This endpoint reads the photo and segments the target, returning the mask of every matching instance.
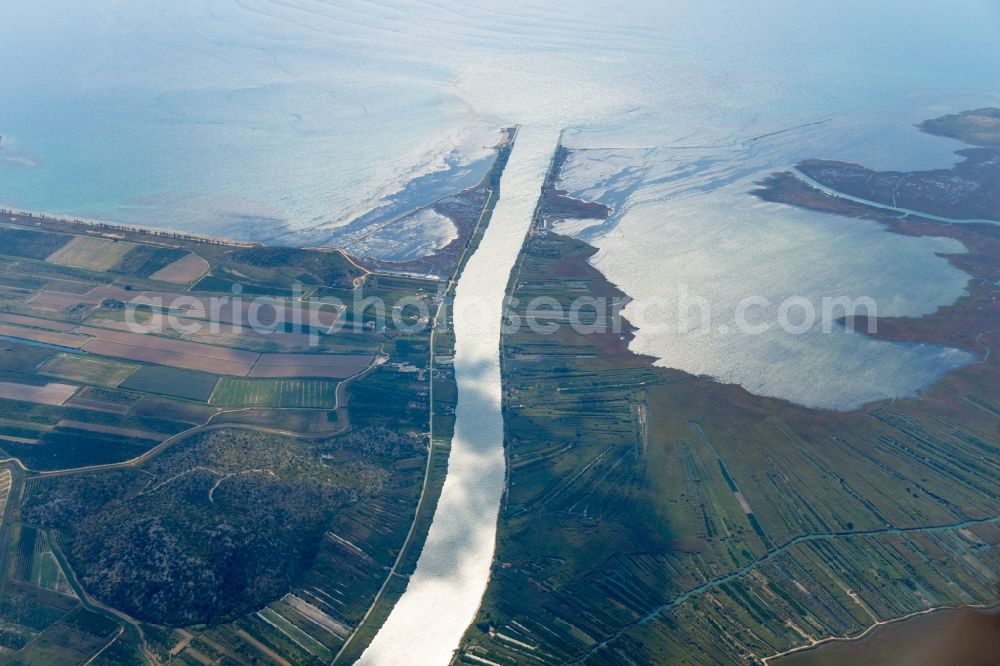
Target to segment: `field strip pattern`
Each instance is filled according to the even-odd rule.
[[[695,597],[741,578],[765,563],[775,559],[790,549],[800,544],[835,539],[851,539],[876,537],[884,535],[903,535],[915,533],[934,534],[932,533],[957,531],[980,525],[991,525],[1000,523],[1000,516],[992,516],[987,518],[968,520],[952,524],[899,528],[893,527],[853,532],[834,532],[809,534],[798,536],[771,550],[753,562],[724,576],[714,579],[680,594],[670,601],[657,607],[634,622],[628,624],[609,638],[599,643],[582,658],[571,663],[579,663],[596,654],[624,635],[631,627],[648,624],[659,616]]]
[[[129,291],[113,285],[103,285],[95,288],[89,292],[88,296],[99,299],[108,298],[143,305],[156,306],[161,309],[197,319],[210,319],[229,324],[235,321],[245,324],[257,321],[264,327],[274,322],[276,308],[280,308],[285,322],[300,322],[307,325],[314,323],[321,327],[332,327],[339,319],[340,311],[330,307],[309,311],[290,299],[266,297],[268,305],[255,306],[252,298],[217,297],[208,295],[202,296],[188,293],[149,291]]]
[[[326,409],[332,408],[336,403],[336,390],[339,382],[329,380],[307,379],[246,380],[230,378],[222,378],[218,383],[209,401],[211,405],[227,407],[264,407]]]
[[[2,526],[9,497],[12,485],[12,474],[9,468],[5,468],[0,473],[0,526]]]

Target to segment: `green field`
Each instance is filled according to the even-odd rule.
[[[135,245],[127,252],[113,269],[112,272],[143,277],[148,277],[165,267],[187,255],[188,251],[180,248],[162,247],[147,245]]]
[[[499,520],[495,567],[478,613],[455,660],[459,663],[524,663],[524,654],[538,655],[537,663],[747,664],[826,637],[858,635],[876,623],[939,605],[996,602],[996,566],[1000,528],[1000,497],[995,474],[982,466],[1000,453],[997,362],[994,356],[946,376],[919,397],[848,413],[816,411],[655,365],[629,350],[629,331],[582,335],[565,326],[551,335],[523,326],[502,337],[508,481]],[[541,208],[511,281],[522,322],[526,304],[545,296],[566,305],[583,294],[612,302],[623,295],[588,262],[596,250],[576,239],[539,230],[548,212]],[[998,301],[992,292],[974,318],[908,320],[916,340],[939,327],[935,341],[953,345],[969,332],[993,328],[982,313]],[[995,266],[996,235],[992,228],[966,245],[977,266]],[[907,659],[879,659],[871,649],[819,663],[918,663]],[[995,663],[984,660],[938,659],[926,663]]]
[[[49,539],[45,531],[38,531],[34,544],[34,551],[32,556],[30,581],[39,587],[72,596],[73,592],[63,571],[49,544]]]
[[[86,663],[88,657],[94,654],[105,644],[118,627],[113,621],[81,607],[79,607],[58,622],[47,628],[26,646],[13,663],[18,664],[49,664]]]
[[[338,383],[334,381],[307,379],[278,379],[254,380],[222,378],[218,383],[209,403],[216,406],[237,407],[243,406],[330,409],[336,404],[336,390]]]
[[[120,242],[96,238],[77,236],[72,241],[49,256],[47,260],[52,263],[88,269],[98,271],[107,271],[116,266],[135,245],[127,242]]]
[[[63,406],[0,399],[0,456],[16,457],[30,470],[24,474],[12,465],[10,500],[0,541],[0,663],[142,663],[331,664],[347,635],[366,617],[370,619],[339,663],[350,663],[363,651],[412,573],[445,474],[456,392],[448,364],[435,378],[436,450],[429,466],[425,437],[430,403],[426,373],[401,372],[388,363],[349,381],[301,377],[248,379],[84,354],[77,356],[7,340],[0,347],[0,378],[29,385],[64,380],[87,385]],[[27,300],[38,290],[84,295],[98,285],[114,283],[128,291],[222,290],[240,282],[244,294],[290,295],[293,284],[302,282],[310,299],[319,287],[350,303],[359,269],[340,253],[305,249],[244,247],[156,233],[30,218],[15,216],[28,230],[14,233],[0,227],[0,294],[6,312],[77,324],[81,318],[34,308]],[[384,330],[352,330],[319,339],[324,352],[344,354],[381,352],[396,362],[426,367],[430,350],[426,331],[409,335],[390,326]],[[391,302],[403,296],[428,298],[439,286],[432,280],[370,276],[364,293]],[[123,618],[71,595],[84,590],[93,600],[151,622],[118,630]],[[121,320],[119,298],[109,298],[92,319]],[[165,447],[159,442],[211,421],[227,428],[178,438]],[[368,611],[402,549],[404,558],[372,614]],[[426,485],[424,511],[410,539],[416,506]],[[308,435],[307,440],[253,431],[265,429]],[[452,355],[450,337],[443,334],[438,353]],[[135,460],[122,468],[79,469]],[[215,342],[231,349],[244,343],[236,339]],[[33,470],[71,472],[39,477]],[[193,261],[176,265],[182,255]]]
[[[111,464],[133,459],[145,453],[160,442],[150,439],[142,439],[136,436],[94,432],[73,428],[55,428],[43,435],[38,443],[25,443],[0,438],[0,446],[6,455],[17,458],[28,468],[39,470],[67,469],[89,465]]]
[[[63,353],[55,356],[41,367],[40,372],[46,375],[84,384],[107,387],[115,387],[137,369],[137,365],[76,354],[67,354]]]
[[[218,378],[211,374],[158,366],[141,366],[138,370],[129,376],[120,386],[127,389],[205,402],[211,396]]]
[[[957,139],[970,144],[988,147],[1000,147],[1000,109],[994,108],[983,108],[944,116],[924,121],[917,126],[928,133]]]
[[[35,259],[44,259],[57,250],[67,244],[71,237],[64,234],[57,234],[27,229],[15,229],[1,228],[0,233],[0,247],[5,255]]]

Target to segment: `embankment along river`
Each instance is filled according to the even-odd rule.
[[[520,127],[510,158],[501,179],[499,198],[480,246],[470,258],[457,284],[453,315],[456,344],[454,365],[458,390],[455,428],[447,474],[428,536],[409,585],[358,664],[382,666],[446,666],[477,611],[490,576],[505,472],[499,355],[502,313],[507,283],[528,230],[548,167],[559,138],[558,130]]]

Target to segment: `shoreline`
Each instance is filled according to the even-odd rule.
[[[996,265],[995,258],[1000,250],[1000,226],[994,224],[942,222],[916,215],[901,217],[889,214],[882,210],[835,196],[810,186],[791,172],[771,173],[752,194],[763,200],[836,215],[846,223],[859,217],[882,224],[890,233],[914,237],[928,236],[955,239],[966,248],[966,252],[943,255],[952,266],[968,275],[966,294],[950,304],[939,307],[935,312],[916,317],[902,316],[875,317],[878,324],[877,333],[867,333],[868,316],[858,316],[843,320],[853,324],[857,332],[878,340],[944,345],[979,353],[981,346],[980,335],[1000,326],[1000,305],[997,301],[1000,266]]]
[[[961,420],[974,429],[991,427],[987,409],[964,399],[965,394],[987,396],[996,359],[950,371],[916,397],[872,402],[850,412],[814,409],[652,363],[653,359],[630,351],[627,323],[620,334],[577,336],[567,330],[554,340],[522,331],[504,340],[503,357],[508,471],[494,572],[475,623],[466,632],[459,656],[499,663],[517,659],[523,644],[554,655],[563,663],[676,657],[679,662],[689,647],[669,640],[667,629],[702,627],[691,613],[739,606],[739,597],[726,597],[727,584],[753,585],[776,557],[808,557],[815,542],[845,554],[851,539],[889,540],[896,534],[940,533],[953,540],[969,519],[993,526],[1000,518],[988,504],[966,514],[929,494],[953,469],[921,477],[893,477],[870,460],[875,456],[891,469],[904,469],[931,451],[920,443],[954,435],[939,424]],[[540,224],[533,228],[520,258],[523,267],[514,296],[586,294],[599,298],[622,292],[588,261],[596,249],[585,241],[550,231]],[[740,538],[752,552],[739,568],[702,570],[696,558],[719,547],[718,520],[710,530],[697,519],[683,520],[705,497],[676,495],[683,462],[696,455],[729,471],[697,477],[722,493],[739,491],[749,504],[720,505],[720,513],[734,524],[746,519]],[[808,492],[817,513],[810,519],[782,520],[773,507],[793,492]],[[639,600],[623,591],[641,583],[666,590],[660,600]],[[572,440],[598,411],[608,435]],[[619,492],[597,480],[616,473],[637,479],[633,490]],[[971,607],[994,599],[992,590],[977,590],[967,605],[962,598],[943,597],[939,602]],[[926,578],[935,589],[968,573],[958,568]],[[924,609],[919,599],[906,595],[892,611],[897,616]],[[778,631],[781,649],[801,646],[801,637],[786,627]],[[908,483],[919,489],[905,495],[909,504],[885,503],[885,493],[902,490]],[[816,580],[818,596],[839,594],[835,578]],[[554,470],[578,469],[572,491]],[[850,562],[853,572],[882,562],[875,556]],[[645,543],[649,559],[628,560],[635,543]],[[564,541],[549,531],[554,523],[579,537]],[[618,500],[630,516],[645,515],[648,522],[620,521]],[[840,491],[819,481],[820,476],[863,491]],[[787,466],[814,472],[790,479],[780,475]],[[677,506],[665,524],[659,512],[664,504]],[[823,623],[850,622],[850,616],[831,614]],[[791,612],[778,597],[774,597],[774,612]],[[717,595],[721,605],[707,607],[705,594]],[[602,608],[622,607],[629,621]],[[653,642],[647,651],[631,652],[647,639]],[[765,477],[781,479],[775,489],[760,480]],[[556,636],[545,629],[555,624],[565,629]],[[891,446],[897,439],[920,452]],[[781,424],[780,435],[763,424]],[[709,573],[710,586],[695,584]],[[538,561],[539,548],[545,548],[546,560]],[[796,594],[785,580],[784,594]],[[562,373],[541,372],[551,365]],[[654,577],[653,570],[675,572]],[[580,284],[567,293],[565,284]],[[595,588],[612,594],[610,601]]]
[[[975,272],[975,266],[963,265],[963,259],[975,258],[976,254],[966,238],[984,228],[988,234],[994,228],[1000,241],[1000,222],[976,220],[948,222],[911,215],[900,217],[876,203],[868,205],[814,188],[792,171],[771,174],[747,195],[767,201],[830,213],[848,218],[863,217],[887,226],[890,232],[902,235],[921,235],[954,238],[969,247],[969,253],[944,255],[951,264],[969,276],[966,293],[953,302],[941,306],[934,312],[917,316],[876,316],[879,333],[867,334],[868,317],[842,317],[835,322],[842,327],[853,325],[853,333],[912,348],[921,346],[969,353],[968,360],[940,372],[932,381],[907,393],[869,400],[846,408],[816,406],[798,402],[789,397],[759,393],[736,381],[730,381],[708,374],[700,374],[668,364],[660,356],[632,350],[631,344],[639,328],[620,315],[627,338],[623,342],[624,353],[632,357],[646,359],[654,370],[680,373],[693,379],[706,380],[718,385],[735,389],[752,399],[774,400],[792,407],[822,414],[845,415],[870,412],[898,400],[917,400],[952,374],[982,363],[983,348],[990,349],[980,338],[993,331],[973,332],[968,340],[911,337],[897,333],[898,322],[917,322],[944,317],[947,313],[966,308],[970,296],[980,305],[992,297],[987,286],[977,285],[984,277]],[[611,287],[612,292],[623,297],[623,308],[634,299],[621,284],[614,282],[592,260],[601,250],[591,241],[557,229],[557,223],[567,220],[561,214],[557,204],[540,219],[539,229],[583,244],[590,250],[585,264]],[[789,182],[833,202],[830,208],[795,202],[776,193]],[[586,210],[593,202],[575,200],[556,188],[559,174],[555,174],[550,186],[553,193],[577,204],[580,209]],[[919,233],[912,233],[901,225],[914,220],[928,222]],[[1000,280],[999,265],[993,280]],[[834,209],[842,204],[847,210]],[[584,218],[599,221],[604,218]],[[999,241],[995,252],[1000,253]]]
[[[89,229],[100,235],[109,236],[108,230],[154,237],[170,238],[192,242],[239,247],[262,247],[264,243],[234,240],[226,238],[162,228],[139,225],[129,225],[101,220],[94,218],[54,214],[49,212],[12,208],[0,204],[0,222],[20,226],[31,226],[18,223],[14,218],[41,223],[72,225]]]
[[[763,666],[770,666],[772,662],[778,666],[792,662],[796,659],[803,658],[809,659],[813,655],[821,657],[823,652],[839,646],[849,649],[861,650],[864,642],[878,638],[879,633],[901,628],[912,620],[926,618],[933,621],[933,616],[953,615],[958,613],[969,612],[998,617],[997,612],[1000,607],[1000,603],[951,605],[937,606],[913,612],[899,617],[878,621],[857,634],[850,636],[834,636],[818,640],[812,643],[787,650],[762,659]]]
[[[981,218],[955,218],[937,215],[916,210],[887,204],[855,196],[841,191],[831,186],[825,185],[801,171],[800,167],[796,166],[789,169],[788,173],[800,180],[807,186],[819,191],[828,196],[879,210],[886,214],[894,213],[901,217],[917,217],[947,224],[989,224],[1000,225],[1000,221]]]
[[[159,227],[118,222],[68,213],[59,213],[10,205],[0,201],[0,218],[12,215],[30,219],[39,219],[51,223],[80,225],[100,231],[109,229],[152,236],[177,238],[189,241],[228,245],[236,247],[269,247],[275,245],[261,241],[244,241],[218,236],[195,233],[169,227]],[[433,172],[434,169],[417,168],[397,187],[387,186],[374,197],[364,202],[355,210],[351,212],[348,222],[362,217],[374,211],[390,197],[404,190],[409,182]],[[500,136],[494,146],[483,146],[482,150],[491,150],[499,154],[510,142],[514,134],[512,127],[498,127],[495,132]],[[353,256],[347,250],[357,239],[346,245],[306,246],[289,246],[303,249],[310,247],[327,251],[340,251],[346,256]],[[380,226],[373,234],[398,221],[398,217]],[[417,209],[429,207],[435,202],[431,201]],[[488,180],[491,169],[487,171],[482,181]],[[457,194],[479,186],[466,188]],[[441,199],[453,195],[442,195]]]

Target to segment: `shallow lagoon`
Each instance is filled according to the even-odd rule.
[[[635,300],[623,313],[639,329],[631,349],[656,357],[659,364],[740,384],[754,393],[788,399],[812,407],[851,409],[874,400],[913,395],[952,368],[974,361],[971,353],[931,345],[889,344],[848,332],[834,321],[841,311],[823,321],[823,298],[872,299],[880,316],[921,316],[953,302],[964,293],[968,275],[950,266],[942,254],[964,252],[964,246],[950,239],[904,237],[887,232],[881,225],[761,201],[749,194],[759,180],[806,157],[833,157],[888,167],[917,168],[953,164],[958,142],[922,135],[900,120],[839,118],[726,147],[578,150],[568,160],[561,186],[578,196],[615,206],[613,217],[603,222],[572,221],[562,231],[588,240],[599,249],[592,263]],[[806,299],[817,312],[817,322],[807,330],[790,333],[778,325],[778,304],[789,298]],[[751,324],[767,324],[768,331],[743,335],[733,321],[740,302],[747,298],[768,300],[769,306],[753,306]],[[710,328],[701,327],[702,297],[710,309]],[[799,307],[789,322],[797,325],[805,315]]]

